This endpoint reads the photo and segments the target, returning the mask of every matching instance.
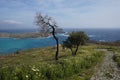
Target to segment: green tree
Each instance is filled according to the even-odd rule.
[[[59,47],[59,43],[58,38],[55,34],[56,34],[56,31],[58,27],[56,22],[54,21],[56,20],[54,20],[50,17],[47,15],[44,16],[39,13],[37,13],[36,16],[36,18],[35,22],[38,27],[39,25],[39,27],[42,31],[46,33],[47,32],[51,32],[53,36],[53,38],[54,38],[56,42],[57,48],[55,56],[55,59],[58,60]]]
[[[66,41],[63,41],[63,46],[69,48],[71,50],[72,54],[72,55],[76,55],[77,52],[80,45],[84,45],[89,39],[89,37],[87,36],[88,35],[83,32],[79,31],[80,32],[72,32],[68,38],[67,37]]]

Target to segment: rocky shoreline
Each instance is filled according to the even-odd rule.
[[[27,33],[13,33],[15,34],[9,33],[0,33],[0,38],[4,37],[17,38],[32,38],[45,37],[51,36],[53,34],[49,33],[37,32],[31,32]],[[66,33],[62,30],[64,29],[59,28],[57,30],[56,28],[56,33]]]
[[[8,33],[0,33],[0,36],[1,38],[4,37],[17,38],[34,38],[43,37],[47,37],[51,35],[52,34],[48,34],[44,35],[43,33],[36,32],[33,32],[29,33],[18,33],[14,34]]]

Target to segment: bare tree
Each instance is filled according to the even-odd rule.
[[[56,56],[55,54],[55,59],[58,60],[59,47],[59,43],[58,38],[55,34],[56,34],[56,30],[58,27],[56,22],[54,21],[56,20],[54,20],[50,17],[47,15],[43,16],[43,15],[40,14],[42,13],[37,13],[36,16],[36,21],[35,22],[38,27],[39,25],[39,27],[42,31],[46,33],[47,32],[51,32],[53,36],[54,40],[55,39],[57,45]]]

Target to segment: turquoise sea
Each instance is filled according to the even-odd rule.
[[[22,39],[14,38],[0,38],[0,55],[2,55],[12,53],[17,51],[18,50],[25,50],[33,48],[39,48],[43,47],[54,46],[56,43],[53,37],[51,36],[44,38],[26,38]],[[67,38],[67,37],[61,34],[62,35],[57,35],[59,39],[59,43],[63,43],[61,42]]]
[[[17,51],[18,50],[25,50],[33,48],[40,48],[44,47],[53,46],[56,44],[54,38],[51,36],[44,38],[26,38],[22,39],[12,38],[0,38],[0,55],[3,55],[12,53]],[[64,28],[65,32],[79,31],[83,31],[88,34],[88,35],[90,38],[90,40],[101,41],[105,41],[109,42],[113,41],[120,40],[120,29],[65,29]],[[30,32],[34,32],[37,30],[0,30],[0,32],[15,33],[19,33]],[[67,38],[67,36],[63,34],[59,34],[57,35],[59,39],[59,43],[63,43],[61,42]]]

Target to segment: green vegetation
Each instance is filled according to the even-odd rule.
[[[79,32],[81,31],[77,32],[72,32],[68,38],[67,37],[66,41],[63,41],[63,47],[66,47],[70,49],[72,53],[72,55],[76,55],[77,51],[78,51],[78,47],[81,45],[87,44],[85,43],[87,42],[89,38],[88,38],[87,34],[86,34],[83,32]],[[76,50],[73,50],[74,49]]]
[[[97,46],[95,44],[91,44],[97,47],[95,48],[100,49],[98,48],[102,49],[100,48],[105,49],[106,49],[110,51],[113,51],[114,55],[113,59],[117,62],[119,67],[120,67],[120,41],[117,41],[113,42],[106,42],[98,43]],[[99,45],[99,46],[98,47],[98,45]]]
[[[120,40],[113,42],[101,42],[93,43],[98,45],[100,46],[96,46],[96,48],[100,48],[107,49],[110,51],[113,51],[114,52],[114,56],[113,59],[117,62],[119,67],[120,67]],[[92,43],[92,45],[93,45],[93,44]]]
[[[25,51],[19,51],[19,54],[17,54],[6,56],[0,57],[0,80],[89,80],[92,74],[93,74],[94,67],[99,61],[99,63],[101,62],[104,55],[104,52],[95,50],[96,47],[92,46],[81,46],[78,50],[77,55],[75,56],[71,56],[69,49],[63,50],[61,46],[60,49],[59,60],[55,61],[53,56],[54,56],[55,47],[51,47],[40,49],[33,49]]]
[[[119,68],[120,66],[120,47],[113,47],[111,50],[115,53],[114,58],[114,59],[118,64]]]

